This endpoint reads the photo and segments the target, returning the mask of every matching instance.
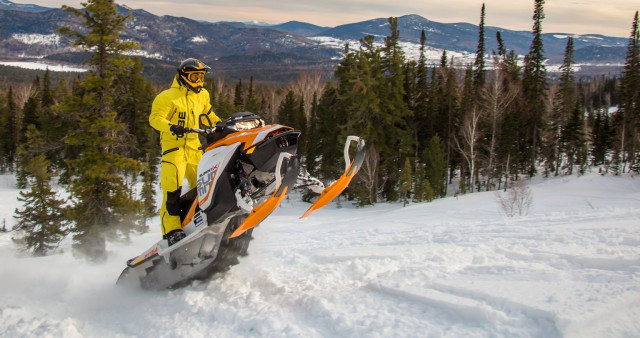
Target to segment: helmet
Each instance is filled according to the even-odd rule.
[[[197,93],[203,88],[205,73],[212,68],[207,66],[199,60],[193,58],[189,58],[181,62],[181,63],[177,69],[178,73],[178,79],[182,85],[186,86],[189,89]]]

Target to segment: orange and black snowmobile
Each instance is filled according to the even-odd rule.
[[[346,141],[344,152],[346,167],[344,174],[326,189],[319,180],[308,175],[305,169],[300,166],[296,154],[300,132],[290,127],[276,124],[268,125],[256,115],[242,111],[213,127],[205,116],[201,116],[200,129],[189,130],[203,135],[207,144],[197,170],[197,185],[180,197],[182,225],[186,238],[169,247],[166,240],[161,240],[140,255],[129,260],[117,283],[137,286],[147,289],[163,289],[181,286],[195,279],[205,278],[216,272],[226,271],[230,266],[238,263],[238,257],[246,255],[254,227],[261,223],[280,203],[292,189],[304,186],[321,193],[317,199],[302,216],[303,217],[326,205],[343,191],[360,168],[364,160],[365,140],[355,136],[349,136]],[[352,142],[356,142],[357,148],[352,160],[348,152]]]

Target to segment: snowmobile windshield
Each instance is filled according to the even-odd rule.
[[[264,121],[260,119],[257,119],[253,120],[244,121],[236,122],[235,125],[235,130],[240,131],[242,131],[257,128],[263,126],[264,126]]]

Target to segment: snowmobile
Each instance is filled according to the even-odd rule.
[[[321,194],[301,217],[305,217],[326,205],[344,190],[363,164],[365,153],[365,141],[358,136],[348,136],[344,147],[345,173],[331,185],[325,188],[322,182],[310,176],[298,161],[296,154],[300,132],[290,127],[278,124],[268,125],[257,115],[246,112],[239,112],[213,126],[206,115],[200,116],[199,128],[186,131],[202,134],[204,153],[197,167],[197,185],[180,197],[180,215],[185,238],[171,246],[163,238],[138,256],[127,261],[125,268],[118,279],[117,284],[157,290],[184,286],[194,280],[207,278],[215,273],[227,271],[231,266],[239,263],[238,257],[247,255],[253,229],[270,215],[292,189],[306,187]],[[349,154],[350,145],[354,142],[358,145],[352,160]]]

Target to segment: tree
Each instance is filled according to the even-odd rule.
[[[577,103],[575,82],[573,69],[574,59],[573,37],[568,37],[563,63],[560,68],[562,72],[558,89],[554,97],[553,106],[550,119],[548,136],[545,145],[546,160],[548,169],[558,175],[562,160],[566,153],[563,154],[562,150],[566,150],[566,142],[573,142],[577,126],[569,128],[567,126],[569,118],[574,112]]]
[[[620,80],[620,102],[618,111],[615,117],[615,123],[617,127],[619,148],[617,161],[622,165],[621,172],[625,171],[626,164],[630,163],[632,166],[639,161],[638,154],[640,143],[638,130],[640,129],[640,89],[640,51],[640,36],[638,11],[636,11],[633,21],[631,33],[628,41],[627,54],[625,60],[625,64],[622,76]]]
[[[483,3],[481,10],[481,17],[479,25],[479,36],[475,62],[474,61],[473,80],[474,87],[477,93],[484,84],[485,82],[485,55],[486,51],[485,46],[485,29],[484,25],[485,19],[485,4]]]
[[[3,126],[5,126],[0,133],[0,138],[2,141],[0,173],[5,173],[7,170],[12,171],[14,166],[18,141],[20,126],[20,115],[18,106],[15,100],[12,86],[10,86],[6,96],[6,106],[0,117]]]
[[[458,138],[454,138],[454,143],[458,151],[464,158],[467,164],[468,173],[470,178],[468,183],[471,187],[471,192],[474,191],[477,178],[476,175],[477,161],[479,150],[479,146],[478,144],[481,133],[478,126],[482,116],[482,111],[478,109],[474,106],[466,115],[459,133],[462,140],[461,143]]]
[[[494,69],[494,75],[487,86],[483,87],[481,91],[481,107],[487,114],[489,120],[490,136],[488,151],[487,176],[487,187],[491,189],[493,177],[497,174],[495,168],[496,164],[497,150],[499,144],[500,128],[503,119],[510,105],[516,97],[517,93],[517,87],[509,85],[505,78],[505,72],[501,69],[502,63],[498,57],[494,57],[494,62],[497,66]]]
[[[404,166],[401,171],[399,177],[399,188],[401,196],[403,203],[403,207],[406,206],[407,201],[409,192],[412,190],[413,180],[413,175],[412,164],[409,158],[406,158]]]
[[[429,91],[429,78],[428,69],[426,63],[425,47],[426,41],[426,36],[424,28],[421,33],[420,48],[420,52],[416,72],[415,106],[414,110],[415,122],[416,154],[420,154],[426,146],[426,141],[430,139],[433,135],[433,119]]]
[[[130,180],[135,180],[142,167],[138,160],[127,157],[128,149],[126,142],[129,138],[126,126],[117,120],[118,114],[114,109],[117,84],[115,80],[131,67],[131,60],[123,54],[138,47],[134,42],[124,42],[119,39],[119,34],[124,28],[124,23],[130,17],[118,14],[114,0],[90,0],[83,4],[83,10],[63,6],[64,10],[84,19],[85,33],[73,30],[69,27],[62,27],[59,32],[75,39],[73,44],[81,47],[91,54],[87,62],[91,69],[86,79],[79,82],[79,92],[66,103],[67,112],[72,115],[77,127],[70,130],[65,140],[69,145],[76,148],[76,156],[68,160],[71,171],[71,180],[69,190],[72,202],[68,217],[74,222],[74,250],[93,259],[103,259],[106,252],[106,237],[115,238],[122,235],[127,236],[141,219],[142,203],[135,197]]]
[[[242,83],[242,80],[239,80],[235,87],[233,104],[236,108],[236,110],[241,111],[245,110],[244,109],[244,87]]]
[[[424,169],[427,181],[429,182],[429,187],[432,191],[433,197],[441,197],[446,195],[447,162],[446,151],[441,139],[438,135],[434,135],[430,140],[427,147],[424,152],[422,157],[425,164]]]
[[[526,146],[530,152],[529,161],[529,175],[532,176],[536,173],[536,163],[539,145],[540,132],[543,127],[546,110],[547,92],[546,71],[542,33],[542,21],[544,18],[544,0],[535,0],[535,4],[533,18],[534,22],[532,31],[533,37],[529,51],[525,58],[524,66],[523,83],[522,81],[525,114],[522,121],[522,127],[526,132]]]
[[[397,194],[395,188],[398,172],[402,169],[403,158],[413,155],[413,137],[406,123],[414,116],[404,99],[405,95],[404,87],[405,77],[404,70],[405,56],[399,44],[400,33],[398,29],[398,19],[391,16],[388,20],[391,34],[385,38],[385,44],[382,49],[381,64],[381,77],[378,77],[377,86],[381,99],[379,107],[379,113],[382,118],[379,127],[383,130],[378,133],[384,135],[384,142],[390,146],[385,148],[391,150],[381,153],[381,169],[384,176],[382,194],[389,200],[397,200]],[[378,149],[382,150],[379,144]]]
[[[261,103],[257,98],[255,94],[254,76],[251,76],[250,79],[247,97],[245,106],[245,110],[251,112],[255,114],[260,114],[262,109],[262,107]]]
[[[278,123],[291,126],[296,126],[297,119],[299,108],[299,103],[294,92],[291,89],[287,94],[284,100],[282,101],[278,110]]]
[[[17,200],[24,203],[22,210],[15,209],[17,224],[12,229],[22,231],[23,235],[18,241],[24,244],[25,248],[32,251],[37,256],[43,256],[50,250],[55,248],[67,232],[68,223],[64,214],[64,201],[57,198],[56,193],[51,187],[50,183],[53,173],[49,173],[50,165],[44,154],[40,153],[28,159],[24,169],[31,187],[29,192],[21,191]],[[26,132],[29,141],[20,148],[20,153],[29,153],[34,149],[42,148],[42,141],[41,136],[34,125],[30,125]]]

